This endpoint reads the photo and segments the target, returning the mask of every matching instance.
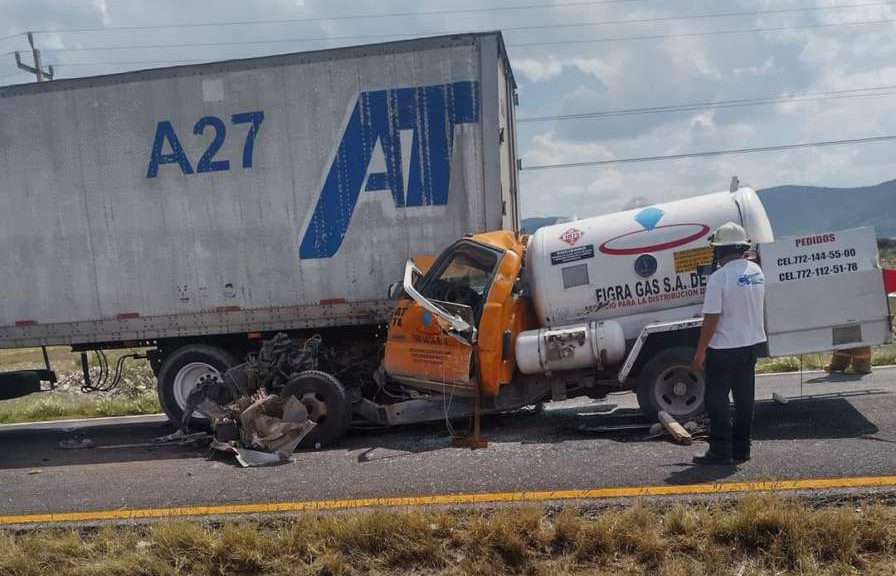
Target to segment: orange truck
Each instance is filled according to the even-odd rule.
[[[403,279],[389,286],[389,296],[397,303],[389,321],[382,359],[365,358],[375,369],[371,378],[346,371],[337,361],[330,370],[300,359],[288,364],[297,367],[284,393],[299,396],[319,419],[313,442],[323,444],[336,440],[354,420],[358,424],[396,425],[515,410],[543,402],[585,396],[597,399],[620,390],[635,390],[642,412],[653,418],[662,410],[681,420],[703,411],[704,376],[690,366],[702,321],[700,312],[711,253],[708,241],[711,231],[729,220],[743,225],[751,237],[766,277],[766,325],[770,355],[776,356],[880,344],[890,339],[890,317],[873,229],[863,228],[776,240],[761,202],[753,190],[733,183],[728,191],[542,228],[530,236],[504,230],[469,235],[453,243],[435,258],[409,259]]]

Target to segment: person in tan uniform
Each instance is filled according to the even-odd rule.
[[[870,346],[833,351],[830,364],[824,368],[829,373],[843,373],[852,365],[854,372],[858,374],[867,374],[871,373],[871,363],[872,351]]]

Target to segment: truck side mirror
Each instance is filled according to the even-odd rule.
[[[404,296],[403,283],[402,281],[395,281],[389,285],[387,295],[388,300],[399,300]]]

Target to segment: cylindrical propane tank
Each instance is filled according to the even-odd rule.
[[[625,341],[620,324],[612,320],[567,326],[553,329],[545,328],[523,332],[518,335],[516,342],[515,356],[518,369],[525,374],[534,374],[552,371],[560,371],[593,367],[611,366],[621,361],[625,352]]]
[[[768,242],[773,240],[772,230],[766,213],[756,193],[750,188],[742,187],[733,192],[723,192],[565,223],[544,227],[535,232],[529,242],[526,255],[526,275],[535,310],[542,328],[554,328],[612,319],[621,325],[624,339],[630,340],[636,337],[644,325],[654,322],[684,319],[698,314],[705,290],[705,278],[696,273],[698,265],[710,263],[712,258],[708,237],[715,228],[730,221],[743,225],[753,242]]]

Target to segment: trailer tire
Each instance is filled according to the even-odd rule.
[[[317,370],[308,370],[291,377],[280,394],[284,399],[294,395],[305,404],[311,420],[314,420],[317,424],[300,443],[300,447],[313,448],[331,445],[345,435],[351,422],[352,410],[348,395],[344,387],[333,375]]]
[[[158,373],[158,392],[160,403],[165,413],[173,423],[179,424],[182,419],[189,391],[203,378],[221,378],[226,371],[239,363],[236,357],[226,350],[215,346],[200,344],[191,344],[182,347],[165,356]],[[190,418],[190,423],[196,425],[207,424],[205,418]]]
[[[658,411],[665,411],[678,420],[683,421],[690,419],[704,412],[705,378],[702,370],[696,371],[691,366],[695,352],[694,348],[687,346],[678,346],[661,350],[646,362],[640,374],[636,392],[640,410],[648,418],[656,422]]]

